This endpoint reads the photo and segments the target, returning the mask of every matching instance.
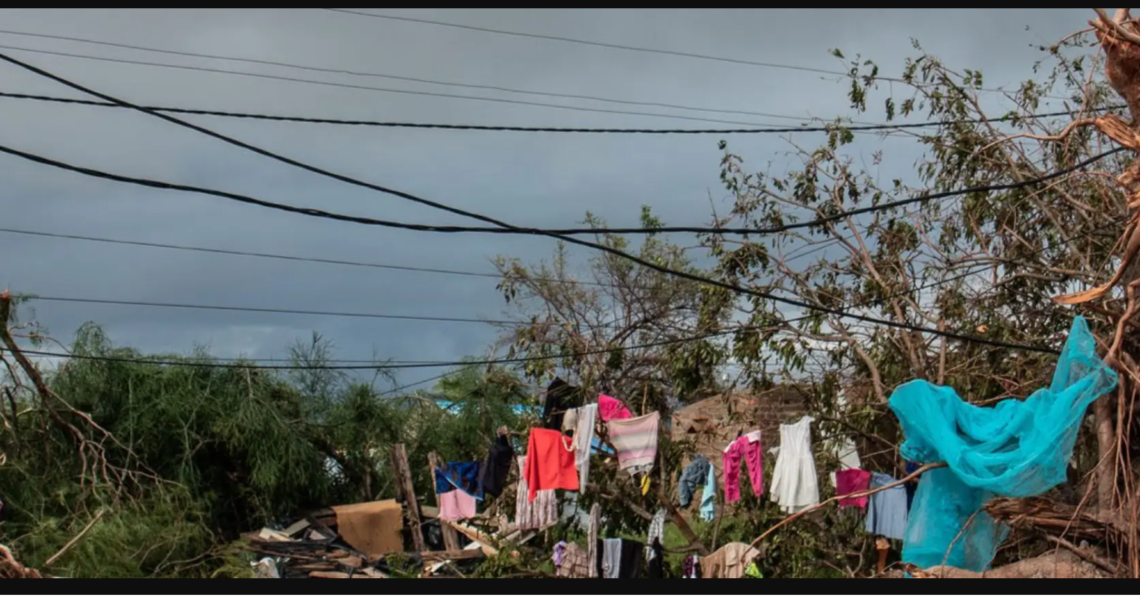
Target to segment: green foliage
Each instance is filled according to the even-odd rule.
[[[78,543],[45,571],[68,577],[248,576],[250,555],[231,543],[240,534],[295,516],[303,510],[395,496],[388,464],[392,444],[405,443],[412,451],[418,491],[431,494],[426,454],[434,450],[450,460],[467,460],[483,455],[497,425],[523,426],[512,406],[531,402],[524,386],[510,372],[470,369],[442,378],[436,394],[386,397],[369,382],[350,379],[326,369],[266,371],[238,366],[212,366],[213,360],[202,349],[189,356],[146,357],[129,348],[116,348],[99,327],[88,323],[79,330],[72,348],[76,358],[46,378],[56,394],[114,436],[107,439],[74,418],[63,418],[100,444],[108,465],[145,465],[158,479],[140,473],[120,487],[94,481],[91,463],[85,466],[73,440],[21,384],[19,401],[23,411],[11,430],[0,428],[0,445],[9,459],[0,469],[0,492],[5,505],[0,542],[11,546],[25,563],[37,567],[83,529],[101,509],[105,513]],[[293,349],[294,366],[319,367],[332,359],[331,346],[317,335]],[[154,358],[179,359],[203,366],[179,366],[100,360],[96,357],[121,359]]]

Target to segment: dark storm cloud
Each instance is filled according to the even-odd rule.
[[[3,10],[0,28],[441,80],[828,119],[848,113],[844,84],[833,77],[508,37],[317,11]],[[641,204],[649,204],[672,225],[709,222],[708,194],[721,203],[716,136],[585,136],[374,129],[190,118],[198,123],[320,166],[527,226],[567,227],[591,211],[617,225],[635,225]],[[400,12],[422,18],[830,69],[845,68],[826,51],[835,47],[879,61],[887,74],[897,74],[915,36],[950,65],[985,69],[989,86],[1009,85],[1031,76],[1036,44],[1049,44],[1083,25],[1088,11],[779,10],[775,11],[447,11]],[[470,317],[497,317],[504,306],[492,280],[217,256],[0,234],[0,285],[43,295]],[[508,236],[422,234],[322,221],[238,205],[220,199],[144,189],[81,177],[3,156],[0,160],[0,221],[7,227],[256,251],[484,271],[495,254],[545,259],[554,247],[549,240]],[[461,224],[462,218],[305,173],[149,117],[127,111],[0,100],[1,144],[108,171],[240,192],[279,202],[406,221]],[[14,56],[104,92],[140,103],[321,117],[512,125],[696,127],[696,122],[374,92],[13,52]],[[335,342],[339,357],[450,360],[485,352],[496,331],[483,325],[371,320],[42,303],[36,307],[40,320],[65,340],[85,320],[102,323],[115,341],[149,351],[185,351],[200,342],[220,356],[282,357],[289,342],[317,329]],[[789,125],[793,120],[636,107],[302,72],[274,67],[151,54],[68,42],[0,35],[0,44],[377,86]],[[781,136],[735,136],[731,146],[755,168],[788,166],[791,147]],[[908,141],[867,136],[859,148],[887,150],[880,177],[905,177],[916,156]],[[1,90],[75,96],[75,92],[6,64],[0,67]],[[812,148],[820,137],[796,133],[792,141]],[[407,383],[433,374],[416,370],[400,376]]]

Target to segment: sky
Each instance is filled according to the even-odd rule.
[[[850,115],[844,81],[837,76],[527,38],[318,10],[52,10],[0,9],[0,52],[98,91],[138,104],[324,118],[514,126],[695,128],[730,124],[367,90],[35,53],[27,49],[253,73],[374,87],[783,126]],[[719,136],[584,135],[350,127],[190,116],[192,122],[300,161],[523,226],[572,228],[589,210],[615,226],[637,226],[641,205],[649,204],[669,225],[708,225],[711,199],[722,210],[730,205],[719,179]],[[886,76],[899,74],[914,37],[951,67],[981,69],[990,87],[1008,86],[1030,77],[1038,50],[1087,25],[1088,9],[1046,10],[418,10],[362,9],[382,14],[827,70],[846,70],[829,49],[876,60]],[[0,154],[0,228],[409,266],[492,272],[491,258],[500,254],[534,262],[550,256],[555,242],[541,237],[407,232],[286,214],[215,198],[99,180]],[[505,306],[494,279],[293,262],[0,233],[0,288],[43,296],[468,318],[501,318]],[[220,189],[287,204],[404,222],[476,226],[478,222],[302,171],[138,112],[0,98],[0,144],[69,163],[125,175]],[[334,343],[336,358],[349,360],[452,361],[487,352],[498,332],[487,324],[391,320],[36,302],[35,318],[65,344],[86,320],[101,324],[115,343],[154,353],[187,352],[201,344],[218,357],[285,358],[289,344],[318,331]],[[174,55],[17,35],[13,32],[75,37],[168,50],[485,86],[782,115],[792,118],[705,112],[513,93]],[[787,169],[791,143],[815,146],[820,134],[727,136],[731,149],[755,168]],[[0,92],[82,97],[81,93],[7,63],[0,63]],[[880,177],[910,177],[917,149],[905,140],[868,135],[859,148],[885,151]],[[399,371],[401,385],[437,375],[438,369]]]

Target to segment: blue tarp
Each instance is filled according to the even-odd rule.
[[[992,407],[976,407],[962,400],[953,389],[918,380],[899,386],[888,401],[899,420],[906,439],[900,450],[905,458],[924,463],[947,462],[949,468],[931,470],[922,476],[910,511],[902,557],[903,561],[927,568],[943,564],[978,572],[985,570],[1009,531],[981,510],[984,503],[995,496],[1022,497],[1039,495],[1065,481],[1079,426],[1089,404],[1115,387],[1118,375],[1097,356],[1095,342],[1083,317],[1074,320],[1049,387],[1038,390],[1024,400],[1005,399]]]

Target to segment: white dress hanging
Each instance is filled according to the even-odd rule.
[[[784,424],[780,426],[781,448],[776,461],[770,489],[770,497],[787,513],[797,512],[818,503],[819,495],[817,476],[811,444],[810,424],[814,419],[808,415],[793,424]]]

